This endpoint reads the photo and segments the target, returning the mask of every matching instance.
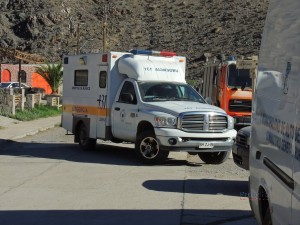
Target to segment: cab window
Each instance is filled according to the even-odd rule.
[[[123,86],[121,91],[120,94],[118,102],[129,104],[137,104],[137,101],[135,92],[134,87],[132,83],[128,81],[126,81]]]

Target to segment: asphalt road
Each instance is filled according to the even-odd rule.
[[[184,153],[171,153],[168,160],[164,165],[148,166],[140,164],[135,157],[132,144],[113,144],[106,142],[99,142],[95,151],[85,152],[80,150],[77,144],[73,144],[73,136],[69,135],[61,128],[57,127],[38,134],[20,139],[16,142],[1,143],[0,154],[0,225],[134,225],[198,225],[202,224],[215,225],[257,224],[251,212],[248,200],[243,197],[248,191],[248,172],[241,169],[234,164],[231,159],[220,165],[206,165],[196,156],[191,156]]]

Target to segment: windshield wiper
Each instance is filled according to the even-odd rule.
[[[157,96],[159,97],[154,97],[149,100],[153,101],[167,101],[168,99],[164,97],[161,97]]]

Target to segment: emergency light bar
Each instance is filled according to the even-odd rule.
[[[174,52],[162,51],[146,50],[138,50],[134,49],[129,52],[135,55],[139,54],[146,55],[162,56],[169,57],[176,56],[176,53]]]
[[[235,61],[235,56],[229,56],[227,59],[227,61]]]

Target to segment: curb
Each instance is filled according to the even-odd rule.
[[[23,138],[27,136],[35,135],[36,134],[43,131],[59,126],[61,126],[61,118],[62,117],[59,116],[55,117],[49,117],[31,121],[25,121],[18,124],[10,124],[12,125],[4,128],[5,129],[0,130],[0,142],[3,142],[11,140],[15,140]]]
[[[55,127],[60,125],[58,122],[57,124],[51,125],[31,131],[24,133],[25,134],[15,136],[8,139],[0,139],[0,143],[12,142],[12,141],[23,138],[29,136],[34,135],[38,133]]]
[[[58,124],[60,123],[56,124],[55,124],[47,126],[42,128],[38,128],[37,130],[27,132],[21,135],[16,136],[10,139],[7,140],[14,140],[24,138],[24,137],[34,135],[40,132],[53,128],[61,124]]]

